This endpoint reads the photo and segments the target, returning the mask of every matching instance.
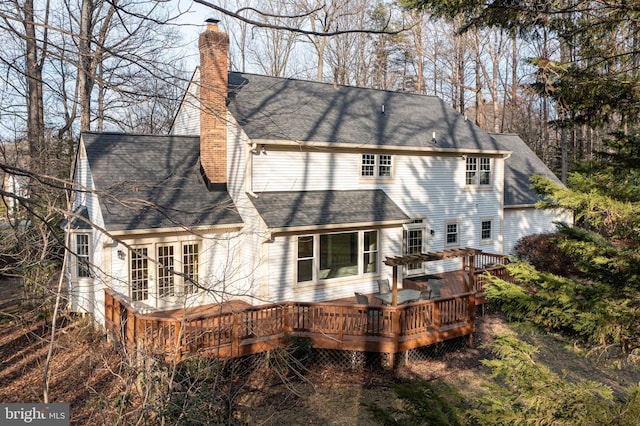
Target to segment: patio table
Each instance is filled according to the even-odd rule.
[[[420,299],[420,291],[412,289],[398,289],[397,292],[397,303],[399,304],[406,303]],[[381,294],[374,294],[374,297],[383,301],[383,303],[391,304],[392,300],[392,292]]]

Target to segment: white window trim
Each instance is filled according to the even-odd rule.
[[[494,241],[495,229],[495,221],[493,217],[481,217],[479,223],[479,233],[480,231],[479,238],[481,243],[484,244],[488,244],[493,242]],[[490,224],[490,234],[489,238],[483,238],[483,222],[489,222]]]
[[[317,269],[317,264],[318,262],[317,257],[318,245],[316,236],[320,234],[306,234],[295,237],[295,268],[294,274],[295,276],[294,281],[297,286],[316,283],[318,274]],[[299,264],[300,260],[305,261],[311,260],[312,264],[312,274],[311,280],[302,281],[298,281],[298,276]],[[312,252],[311,256],[303,257],[299,257],[299,240],[302,238],[308,238],[312,238]]]
[[[129,251],[128,258],[126,259],[127,263],[128,279],[128,292],[130,299],[134,302],[148,302],[153,290],[151,285],[152,281],[153,262],[149,258],[150,251],[153,250],[153,246],[148,245],[133,246]],[[146,250],[146,254],[141,254],[142,261],[146,263],[145,267],[147,272],[146,281],[146,297],[142,298],[137,296],[134,297],[133,278],[133,270],[132,266],[133,258],[133,251]],[[145,291],[143,290],[135,290],[138,291]]]
[[[91,233],[80,232],[78,233],[74,233],[73,241],[74,247],[74,262],[72,262],[73,272],[73,276],[77,279],[84,279],[91,278],[91,267],[90,267],[92,259],[91,258]],[[86,238],[86,255],[82,255],[80,254],[78,237],[85,236]],[[83,259],[86,259],[87,276],[81,276],[80,271]]]
[[[364,229],[366,230],[326,232],[300,235],[295,237],[293,241],[295,247],[293,251],[295,255],[294,272],[294,282],[296,287],[338,282],[361,279],[364,277],[374,277],[379,275],[381,267],[380,251],[381,229]],[[358,270],[357,274],[342,277],[328,278],[324,279],[320,278],[320,241],[322,235],[328,235],[349,234],[352,233],[357,233],[358,243],[358,252],[357,254]],[[298,255],[298,244],[299,238],[313,237],[313,256],[300,258]],[[298,282],[299,260],[312,260],[312,280]],[[376,250],[364,250],[364,236],[365,232],[376,232]],[[364,257],[365,253],[376,253],[375,271],[371,272],[364,272]]]
[[[184,272],[184,247],[194,245],[198,245],[197,256],[197,273],[195,279],[196,283],[200,281],[201,268],[202,244],[200,240],[171,240],[167,241],[143,244],[134,244],[128,251],[128,255],[125,261],[128,275],[128,293],[130,298],[135,302],[153,303],[153,301],[165,303],[177,302],[184,297],[188,297],[199,294],[199,288],[194,284],[193,292],[185,292],[185,288],[190,284],[182,275]],[[132,254],[134,250],[143,250],[146,249],[146,268],[147,272],[146,283],[146,289],[147,297],[134,300],[132,262],[133,258]],[[168,246],[173,246],[173,267],[176,273],[170,275],[173,281],[173,292],[160,296],[160,286],[161,266],[158,255],[160,247],[165,247]]]
[[[426,242],[427,234],[427,224],[425,219],[420,218],[416,218],[411,223],[403,225],[404,232],[403,251],[404,255],[408,254],[408,242],[409,244],[408,235],[409,231],[415,231],[419,230],[422,231],[421,251],[424,252],[426,251],[427,241]],[[419,268],[410,269],[411,264],[404,267],[404,274],[408,276],[412,276],[424,274],[426,270],[426,266],[424,262],[421,262]]]
[[[200,255],[202,246],[200,241],[167,241],[154,244],[155,276],[155,287],[154,291],[155,297],[159,300],[167,301],[178,300],[183,297],[188,297],[199,293],[199,289],[194,283],[192,292],[185,291],[190,286],[190,282],[184,278],[183,274],[185,273],[184,265],[184,247],[198,245],[197,256],[197,274],[195,278],[196,283],[199,282],[200,264]],[[166,247],[168,246],[173,247],[173,268],[175,273],[170,274],[173,281],[173,291],[166,295],[160,295],[160,275],[161,265],[158,258],[160,247]]]
[[[394,179],[395,171],[395,156],[391,154],[383,153],[374,153],[366,152],[360,154],[359,167],[359,175],[360,179],[367,180],[390,180]],[[373,175],[363,175],[363,155],[368,155],[373,156],[374,160],[373,169]],[[383,156],[388,156],[390,160],[390,172],[389,176],[380,174],[380,166],[381,168],[380,157]]]
[[[461,243],[460,244],[461,236],[461,228],[459,219],[454,219],[450,220],[446,220],[444,223],[444,246],[447,248],[455,247],[459,247]],[[456,231],[457,241],[454,243],[448,243],[448,237],[449,233],[448,230],[448,226],[455,224],[457,232]]]
[[[485,189],[492,188],[493,184],[493,176],[495,164],[493,158],[485,156],[465,156],[464,175],[464,182],[466,188],[472,188]],[[489,182],[485,184],[480,183],[481,168],[481,164],[485,160],[489,160]],[[467,182],[468,164],[471,159],[475,159],[476,161],[474,173],[474,182],[470,183]]]

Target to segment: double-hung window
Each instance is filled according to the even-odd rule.
[[[363,257],[363,261],[364,273],[373,273],[377,272],[378,258],[378,231],[365,231],[364,234]]]
[[[480,238],[482,242],[488,242],[493,240],[493,221],[490,219],[482,219],[480,223]]]
[[[297,283],[314,282],[342,278],[355,277],[365,274],[378,273],[379,251],[379,232],[375,230],[365,231],[342,232],[311,235],[297,236]]]
[[[476,157],[468,156],[466,159],[465,184],[469,186],[486,186],[491,185],[491,158],[487,157]]]
[[[392,178],[392,156],[389,154],[372,154],[368,153],[366,154],[362,154],[361,161],[361,177],[367,177]]]
[[[89,240],[89,234],[76,234],[75,238],[76,248],[76,278],[86,278],[90,277],[90,263]]]
[[[315,260],[314,249],[315,243],[314,245],[315,238],[312,236],[304,236],[298,237],[297,249],[297,283],[306,282],[314,281]]]
[[[459,223],[456,221],[445,222],[445,246],[455,246],[459,245]]]

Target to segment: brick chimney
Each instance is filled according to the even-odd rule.
[[[218,20],[206,19],[207,28],[199,37],[200,65],[200,159],[202,170],[206,178],[207,184],[210,189],[226,189],[227,179],[227,140],[226,101],[228,89],[228,61],[229,39],[227,34],[218,30]]]

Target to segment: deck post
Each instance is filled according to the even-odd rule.
[[[175,361],[178,362],[181,360],[182,349],[181,346],[181,322],[183,321],[175,321],[174,327],[175,349]]]
[[[476,281],[475,260],[475,255],[473,254],[469,256],[468,257],[469,283],[470,289],[466,289],[470,292],[476,292]]]
[[[468,336],[467,347],[472,349],[473,345],[473,332],[475,329],[476,306],[475,296],[475,292],[472,292],[469,297],[469,315],[470,317],[468,321],[471,323],[473,331]]]
[[[126,326],[125,335],[125,345],[127,346],[135,344],[135,335],[136,319],[137,317],[128,306],[126,309],[126,321],[125,328]]]
[[[401,331],[400,322],[400,312],[397,307],[398,275],[398,266],[394,264],[393,268],[392,305],[391,319],[392,347],[392,352],[388,352],[389,358],[388,370],[393,370],[395,362],[395,353],[398,352],[400,329]]]
[[[394,307],[397,307],[397,303],[398,281],[398,267],[394,264],[392,275],[393,273],[392,280],[392,301],[391,305]]]
[[[239,346],[240,348],[239,339],[239,313],[235,311],[232,315],[233,321],[232,327],[231,344],[231,357],[235,357],[239,356]]]

